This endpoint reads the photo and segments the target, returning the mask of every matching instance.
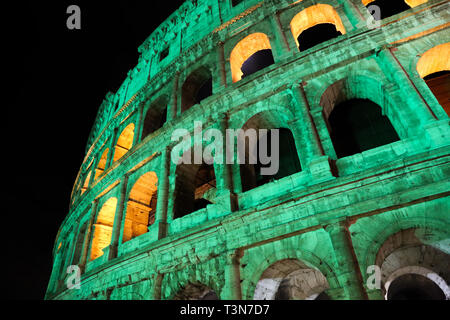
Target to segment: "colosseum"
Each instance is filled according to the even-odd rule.
[[[45,298],[51,300],[278,300],[324,299],[341,300],[450,299],[450,155],[450,6],[448,0],[187,0],[149,36],[139,48],[140,58],[117,92],[107,94],[99,109],[71,197],[69,211],[57,234],[53,251],[53,268]],[[225,135],[228,129],[277,131],[279,135],[279,170],[274,176],[261,175],[265,163],[216,162],[184,163],[171,161],[177,143],[172,134],[180,128],[194,136],[201,122],[200,134],[214,128]],[[197,148],[207,148],[211,143],[193,138],[182,156]],[[260,139],[245,139],[245,158],[260,145]],[[237,147],[237,135],[228,142]],[[237,161],[237,151],[230,156]]]

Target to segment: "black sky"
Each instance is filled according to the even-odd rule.
[[[3,108],[7,111],[3,116],[4,128],[2,156],[8,162],[4,184],[7,188],[4,210],[6,235],[6,259],[2,259],[7,269],[7,299],[43,299],[52,266],[52,248],[59,226],[67,214],[72,187],[85,154],[86,143],[100,104],[108,91],[115,92],[124,80],[128,71],[136,65],[138,58],[137,49],[156,27],[182,4],[182,0],[158,1],[90,1],[19,2],[2,12],[7,19],[6,42],[2,48],[13,57],[4,60],[6,64],[8,84],[3,101]],[[66,8],[73,3],[81,7],[81,30],[68,30],[66,26]]]

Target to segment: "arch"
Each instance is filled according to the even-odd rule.
[[[294,136],[288,124],[288,117],[282,113],[271,110],[267,110],[259,113],[250,118],[243,126],[242,129],[244,134],[238,136],[238,146],[240,146],[240,172],[242,188],[244,192],[274,180],[278,180],[302,170]],[[267,155],[270,160],[269,164],[263,164],[260,154],[260,148],[267,151]],[[272,167],[277,171],[264,175],[262,172],[262,168]],[[278,162],[278,168],[273,167],[274,160]]]
[[[176,294],[173,298],[173,300],[219,300],[218,296],[215,291],[203,284],[199,283],[194,283],[190,282],[180,290]]]
[[[367,99],[351,99],[341,103],[334,107],[328,119],[330,131],[330,135],[337,157],[342,158],[398,141],[399,137],[388,118],[382,114],[382,110],[380,106]]]
[[[212,95],[212,75],[210,70],[207,67],[203,66],[194,71],[188,76],[183,84],[182,88],[181,105],[181,112],[186,111],[194,105],[200,103],[204,99]]]
[[[97,220],[93,227],[94,229],[92,242],[91,247],[91,251],[90,260],[94,260],[100,257],[104,254],[103,249],[109,246],[111,241],[113,227],[116,210],[117,202],[117,198],[113,197],[105,202],[102,207],[97,216]]]
[[[382,289],[386,298],[390,285],[396,280],[403,276],[412,274],[421,275],[431,280],[443,291],[447,297],[450,293],[448,289],[448,285],[450,278],[450,254],[441,250],[442,248],[429,245],[424,243],[423,236],[430,237],[433,230],[429,229],[410,228],[398,231],[387,238],[382,244],[378,250],[375,260],[375,264],[381,268],[381,273]]]
[[[81,195],[83,195],[86,191],[89,185],[91,174],[91,170],[86,177],[86,178],[83,184],[81,191]]]
[[[195,164],[193,159],[188,163],[182,163],[177,166],[176,170],[174,214],[173,219],[177,219],[204,208],[209,204],[215,203],[216,189],[216,183],[215,172],[213,164],[208,164],[202,161],[202,164]],[[190,152],[192,157],[194,152],[190,151],[184,155],[186,155]]]
[[[148,227],[153,224],[155,220],[157,197],[157,187],[158,179],[155,172],[147,172],[138,179],[131,190],[128,198],[122,241],[126,242],[143,234],[148,232]]]
[[[446,71],[450,71],[450,42],[435,46],[424,53],[419,60],[417,64],[417,70],[421,78],[425,78],[425,77],[437,72]]]
[[[159,129],[166,123],[167,119],[167,106],[168,100],[166,96],[162,96],[155,100],[148,109],[145,115],[142,132],[142,140],[146,137]]]
[[[312,300],[318,298],[325,298],[324,291],[330,288],[325,276],[319,271],[313,268],[309,267],[301,261],[296,259],[285,259],[276,262],[268,267],[262,274],[256,286],[253,298],[255,300]]]
[[[428,0],[404,0],[404,1],[409,7],[413,8],[422,4],[428,2]],[[363,5],[366,6],[372,3],[376,1],[374,0],[362,0]]]
[[[326,4],[318,4],[307,8],[298,13],[290,22],[291,32],[295,40],[298,48],[299,46],[298,38],[301,33],[310,28],[320,24],[331,24],[335,26],[337,31],[341,33],[341,34],[345,34],[346,32],[345,28],[338,14],[334,8],[330,5]]]
[[[98,180],[96,179],[103,173],[106,168],[108,156],[109,150],[110,149],[106,148],[103,153],[98,163],[97,167],[95,171],[95,175],[94,180]]]
[[[115,162],[117,161],[125,155],[131,148],[133,144],[134,135],[134,131],[135,127],[134,123],[129,124],[126,128],[124,128],[117,141],[115,148],[114,157],[113,161]]]
[[[81,228],[79,229],[78,234],[76,240],[74,254],[72,260],[72,265],[77,265],[81,267],[80,263],[82,259],[82,255],[87,228],[88,223],[86,220],[86,222],[82,224]]]
[[[271,45],[269,39],[267,35],[263,33],[252,33],[240,41],[233,49],[230,55],[230,63],[232,78],[233,83],[238,81],[242,79],[244,72],[240,69],[246,61],[252,56],[256,53],[263,50],[272,50]]]
[[[377,20],[384,19],[412,8],[427,2],[429,0],[362,0],[363,5],[369,8],[374,5],[380,8],[379,14],[381,15],[380,19],[374,18]],[[376,12],[371,12],[369,13],[373,14]]]

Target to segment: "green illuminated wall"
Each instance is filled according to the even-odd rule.
[[[258,282],[265,271],[273,265],[273,275],[284,276],[282,270],[296,265],[286,261],[300,261],[303,268],[318,270],[326,279],[325,291],[331,299],[382,299],[384,290],[367,288],[367,270],[370,265],[384,265],[382,257],[391,255],[402,269],[419,263],[410,257],[392,256],[406,245],[425,246],[442,251],[447,262],[450,253],[449,232],[450,215],[449,118],[416,70],[418,59],[428,50],[438,45],[450,42],[448,1],[432,0],[398,15],[382,20],[383,28],[367,28],[368,11],[359,0],[333,0],[313,1],[273,0],[267,1],[245,0],[233,8],[228,0],[185,1],[139,48],[140,59],[116,93],[109,93],[101,106],[87,145],[86,156],[74,186],[69,212],[59,231],[54,247],[54,266],[45,299],[171,299],[192,284],[200,284],[213,290],[222,299],[253,299]],[[215,204],[179,219],[173,219],[177,166],[170,161],[171,135],[177,127],[193,131],[194,121],[203,121],[203,128],[240,129],[255,115],[290,129],[294,138],[302,171],[243,193],[239,165],[214,165],[217,187]],[[325,117],[340,98],[369,99],[380,106],[399,136],[399,141],[341,159],[336,157]],[[347,33],[303,52],[299,51],[291,32],[290,22],[297,13],[317,3],[331,5],[340,18]],[[139,178],[147,172],[155,172],[158,178],[156,220],[143,235],[122,243],[129,193]],[[229,55],[238,42],[254,32],[266,33],[270,41],[275,64],[233,84]],[[189,75],[200,67],[206,67],[213,76],[213,95],[182,113],[181,87]],[[98,227],[98,213],[112,196],[118,200],[113,216],[110,245],[103,249],[103,256],[91,261],[92,240]],[[167,123],[146,137],[142,136],[146,114],[162,101],[167,108]],[[130,124],[135,124],[131,150],[114,163],[114,151],[121,132]],[[82,268],[81,290],[68,290],[65,285],[68,275],[64,272],[69,265],[78,265]],[[105,169],[94,180],[95,172],[106,149]],[[450,284],[450,276],[444,268],[435,271]],[[169,55],[160,62],[160,53],[169,47]],[[422,263],[431,269],[433,258]]]

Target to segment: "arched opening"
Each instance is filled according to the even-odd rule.
[[[219,300],[219,298],[215,292],[215,291],[208,287],[202,284],[198,283],[190,283],[184,287],[174,296],[173,300]]]
[[[95,175],[94,180],[98,180],[97,179],[104,171],[106,167],[108,156],[109,150],[110,149],[106,148],[103,153],[98,163],[97,167],[95,171]]]
[[[399,140],[399,137],[389,120],[387,116],[382,115],[381,107],[375,103],[367,99],[352,99],[343,102],[337,105],[330,114],[328,120],[330,128],[330,134],[337,157],[340,158],[350,156],[368,150],[394,142]]]
[[[387,238],[378,251],[375,263],[381,270],[381,281],[382,289],[386,299],[399,300],[429,300],[450,299],[450,289],[449,285],[450,275],[450,256],[446,250],[445,245],[439,244],[447,237],[430,229],[418,229],[412,228],[400,231]]]
[[[162,97],[153,102],[149,108],[145,116],[144,122],[143,124],[142,139],[161,128],[165,123],[167,119],[167,97]]]
[[[230,64],[232,75],[232,81],[236,82],[242,79],[243,76],[247,76],[268,66],[273,63],[273,58],[269,39],[265,33],[253,33],[241,40],[233,49],[230,55]],[[245,74],[242,69],[245,63]]]
[[[90,260],[94,260],[100,257],[104,254],[103,249],[109,246],[111,241],[113,226],[117,203],[117,198],[114,197],[107,200],[103,205],[97,216],[97,220],[93,227],[93,238],[91,248],[91,253]]]
[[[148,232],[148,227],[154,223],[155,219],[157,199],[157,183],[158,181],[156,173],[152,172],[148,172],[138,179],[130,192],[127,204],[126,214],[124,226],[122,242],[126,242]]]
[[[303,10],[292,19],[290,25],[292,34],[300,51],[308,49],[318,44],[338,36],[346,33],[344,26],[337,12],[332,6],[324,4],[317,4]]]
[[[440,104],[450,117],[450,43],[446,43],[434,47],[424,53],[417,63],[417,70],[419,74],[424,80]]]
[[[86,235],[87,227],[87,222],[85,222],[79,230],[75,245],[75,249],[72,261],[72,265],[77,265],[81,268],[80,264],[82,256],[82,254],[84,246],[84,240]]]
[[[372,15],[375,20],[381,20],[410,9],[412,7],[403,0],[362,0],[363,3]],[[410,3],[414,6],[418,5],[427,1],[410,0]],[[380,10],[371,10],[370,6],[378,6]]]
[[[255,53],[246,60],[243,64],[241,68],[242,74],[242,78],[248,77],[254,73],[267,67],[274,64],[274,60],[271,49],[265,49],[259,51]]]
[[[85,193],[83,192],[86,192],[87,188],[88,188],[91,175],[91,172],[89,172],[88,175],[87,175],[85,180],[81,189],[81,195]]]
[[[131,148],[133,144],[134,134],[135,124],[131,123],[123,130],[118,139],[115,148],[114,157],[113,161],[115,162],[124,156]]]
[[[437,284],[431,280],[424,276],[417,274],[406,274],[399,277],[393,281],[389,287],[387,295],[387,300],[446,300],[445,294]]]
[[[261,276],[256,286],[253,299],[256,300],[328,300],[329,298],[325,291],[330,288],[327,279],[319,270],[309,267],[304,263],[295,259],[286,259],[277,262],[268,267]]]
[[[319,24],[308,29],[302,32],[297,39],[299,46],[299,51],[304,51],[317,45],[342,35],[342,33],[336,30],[336,25],[328,23],[322,23],[324,24]]]
[[[187,78],[182,87],[182,93],[181,112],[186,111],[194,105],[199,103],[206,98],[212,95],[212,76],[210,70],[206,67],[201,67],[190,74]]]
[[[174,215],[174,219],[180,218],[196,211],[206,208],[207,205],[215,202],[216,190],[216,181],[214,169],[214,166],[206,163],[199,164],[195,164],[178,164],[176,171],[175,196]]]
[[[240,170],[242,189],[244,192],[273,181],[278,180],[298,172],[302,170],[297,151],[294,137],[283,116],[272,111],[255,114],[242,128],[244,135],[238,137],[238,143],[240,144],[245,157],[244,163],[240,164]],[[268,159],[261,157],[265,154]],[[274,170],[266,170],[271,167]]]

